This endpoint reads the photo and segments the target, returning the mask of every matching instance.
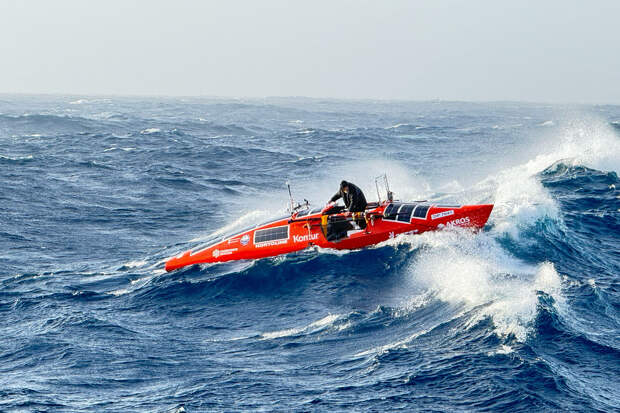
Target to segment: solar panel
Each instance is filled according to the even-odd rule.
[[[255,244],[263,242],[278,240],[283,239],[288,239],[288,225],[282,226],[260,230],[254,231],[254,242]]]
[[[413,212],[413,217],[415,218],[422,219],[426,219],[427,213],[430,207],[430,205],[418,205]]]
[[[416,206],[416,204],[409,204],[393,203],[388,205],[384,211],[383,215],[384,219],[397,221],[404,222],[409,222],[411,218],[411,214]]]
[[[405,204],[403,205],[402,205],[398,212],[397,220],[400,221],[405,222],[409,222],[411,218],[411,214],[415,206],[414,204]]]
[[[393,203],[388,205],[384,211],[383,216],[384,214],[384,219],[393,220],[395,220],[399,208],[400,208],[401,204],[395,203],[396,204]]]

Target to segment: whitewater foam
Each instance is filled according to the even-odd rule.
[[[555,129],[549,143],[544,143],[540,153],[525,163],[505,169],[479,183],[477,189],[482,196],[494,199],[495,206],[490,222],[495,225],[494,231],[507,234],[517,239],[524,227],[535,225],[537,221],[547,218],[556,222],[559,227],[563,224],[558,205],[539,181],[537,175],[549,167],[560,162],[569,165],[579,165],[601,170],[619,171],[620,167],[620,140],[606,123],[591,119],[587,121],[578,120],[570,122],[567,126],[559,130]]]
[[[20,161],[31,160],[33,159],[33,155],[21,156],[17,156],[15,157],[0,155],[0,159],[6,160],[9,161]]]
[[[401,127],[408,126],[410,126],[410,124],[406,123],[400,123],[387,127],[383,128],[386,129],[397,129]]]
[[[269,210],[253,210],[241,216],[234,221],[208,234],[202,235],[191,240],[188,242],[201,242],[215,238],[222,235],[231,233],[238,229],[245,227],[249,225],[258,223],[262,219],[264,219],[272,215]]]
[[[417,338],[432,331],[436,326],[431,328],[422,330],[411,335],[401,340],[371,348],[357,353],[352,356],[355,357],[362,357],[366,356],[371,355],[375,356],[384,354],[392,350],[401,349],[407,349],[409,344]]]
[[[524,164],[506,169],[478,184],[472,192],[474,199],[472,203],[480,202],[480,198],[494,199],[495,207],[490,220],[494,227],[489,233],[475,234],[466,230],[453,230],[398,237],[380,245],[398,245],[409,243],[412,250],[421,250],[410,269],[413,282],[428,289],[427,295],[416,295],[410,299],[415,309],[417,302],[426,303],[429,296],[454,304],[464,304],[468,308],[481,307],[468,322],[468,327],[472,327],[487,316],[493,320],[496,334],[503,337],[511,335],[521,342],[525,340],[536,313],[539,291],[552,295],[558,304],[562,304],[561,280],[552,263],[547,262],[536,265],[529,265],[508,254],[498,243],[498,238],[506,234],[518,239],[523,232],[535,226],[537,221],[547,218],[563,225],[557,204],[534,175],[543,170],[556,155],[541,156]],[[387,347],[402,345],[400,341]],[[460,199],[466,198],[466,188]]]
[[[133,268],[145,266],[148,262],[144,260],[133,260],[135,261],[130,261],[124,264],[123,263],[123,267],[129,268]]]
[[[412,281],[434,292],[437,299],[455,304],[463,304],[468,308],[481,307],[469,321],[467,327],[472,327],[487,316],[493,320],[496,333],[503,337],[514,335],[518,341],[525,341],[531,323],[535,317],[539,291],[545,292],[558,301],[562,301],[561,288],[561,280],[552,263],[543,263],[537,266],[528,265],[507,254],[491,234],[475,234],[465,231],[445,231],[437,233],[428,233],[418,236],[416,242],[423,252],[417,256],[410,268]]]
[[[299,335],[300,333],[309,334],[319,332],[332,325],[343,317],[342,315],[334,314],[328,314],[328,315],[303,327],[287,329],[278,331],[261,333],[261,338],[265,340]],[[342,330],[342,327],[337,330]]]
[[[137,149],[134,147],[111,147],[106,149],[102,152],[109,152],[117,150],[121,150],[127,152]]]
[[[528,165],[532,173],[540,172],[557,161],[562,160],[571,165],[579,165],[601,170],[616,171],[620,170],[620,139],[608,122],[597,118],[585,116],[575,117],[565,122],[563,126],[549,130],[549,136],[540,139],[538,143],[541,147],[541,153],[532,160]]]

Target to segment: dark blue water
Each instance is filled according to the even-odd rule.
[[[620,106],[558,106],[510,103],[368,102],[291,99],[260,100],[32,97],[0,95],[0,411],[142,411],[146,412],[265,411],[618,411],[620,407],[620,141]],[[478,234],[451,231],[398,238],[373,248],[350,252],[315,250],[269,259],[189,268],[169,274],[162,271],[165,258],[284,212],[287,200],[285,181],[289,180],[296,198],[324,204],[343,178],[357,184],[374,201],[374,177],[386,171],[398,199],[464,203],[492,202],[496,205],[486,229]]]

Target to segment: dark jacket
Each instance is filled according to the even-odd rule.
[[[345,193],[341,188],[330,200],[331,203],[341,198],[343,198],[345,205],[350,212],[361,212],[365,211],[366,206],[367,202],[363,193],[361,189],[355,185],[349,182],[348,185],[348,193]]]

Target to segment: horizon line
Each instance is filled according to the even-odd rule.
[[[35,97],[42,96],[71,97],[120,98],[148,98],[171,99],[199,99],[234,100],[257,100],[280,99],[295,99],[341,101],[346,102],[370,102],[393,103],[472,103],[480,104],[487,103],[514,103],[548,105],[585,106],[620,106],[620,101],[616,102],[591,102],[527,100],[503,99],[473,99],[469,100],[465,99],[431,98],[420,99],[408,98],[387,98],[369,97],[359,98],[324,96],[285,95],[245,96],[221,95],[202,95],[168,94],[148,93],[144,94],[138,93],[129,93],[125,94],[111,93],[39,92],[0,92],[0,96],[14,96]]]

